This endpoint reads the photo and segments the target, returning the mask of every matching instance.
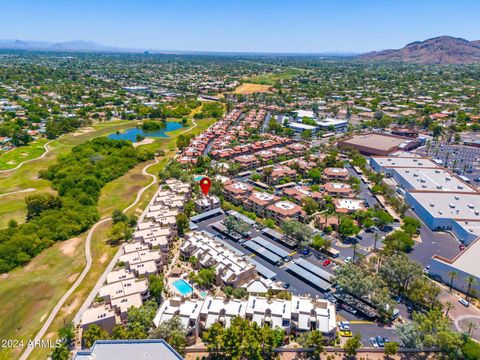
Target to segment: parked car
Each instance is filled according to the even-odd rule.
[[[357,312],[357,310],[347,304],[342,304],[341,307],[348,312],[350,312],[350,313],[355,315]]]
[[[375,339],[378,345],[378,346],[383,348],[385,345],[385,341],[383,337],[381,336],[376,336]]]
[[[369,339],[371,343],[374,348],[378,348],[379,346],[379,345],[374,337],[370,337]]]
[[[288,289],[290,286],[290,284],[288,283],[284,283],[283,286],[284,289]]]
[[[310,251],[308,248],[304,248],[300,250],[300,253],[303,255],[307,255],[311,252]]]
[[[338,321],[338,326],[345,325],[350,325],[350,322],[348,321],[340,321],[339,323]]]
[[[358,234],[354,237],[357,239],[362,240],[363,238],[364,237]]]
[[[345,258],[344,262],[347,263],[353,262],[352,261],[352,257],[350,256],[346,258]]]
[[[292,260],[294,259],[290,256],[286,256],[288,257],[285,257],[284,261],[287,262],[291,261]]]
[[[368,233],[373,233],[374,231],[374,229],[372,228],[366,228],[364,231]]]
[[[466,307],[469,307],[470,304],[468,300],[467,302],[467,300],[463,298],[459,298],[458,301],[460,303]]]
[[[480,182],[480,178],[478,177],[476,178],[474,178],[473,181],[478,182]]]
[[[339,325],[339,329],[342,331],[350,330],[350,325]]]
[[[348,330],[343,330],[345,331],[340,331],[340,336],[345,337],[352,337],[352,332]]]
[[[326,259],[323,263],[323,266],[327,266],[331,264],[331,260],[330,259]]]

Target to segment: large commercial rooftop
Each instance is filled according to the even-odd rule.
[[[381,167],[388,168],[396,167],[417,168],[438,168],[437,164],[431,160],[427,158],[414,157],[410,156],[411,157],[381,156],[376,156],[371,159]]]
[[[377,133],[364,134],[356,135],[341,141],[337,145],[356,148],[362,153],[369,155],[387,155],[400,149],[405,148],[407,144],[415,142],[415,140],[397,136]]]
[[[397,168],[394,170],[403,180],[403,184],[407,189],[424,190],[432,190],[448,192],[475,192],[475,190],[457,177],[442,168],[431,169],[429,168],[408,168],[405,167],[401,168]]]
[[[90,350],[79,351],[75,356],[73,360],[108,360],[112,359],[119,360],[138,360],[151,359],[174,360],[178,360],[183,359],[171,346],[162,339],[156,340],[97,340]]]
[[[431,191],[411,191],[410,196],[423,206],[426,211],[434,218],[446,218],[450,219],[480,221],[480,193],[454,193]]]

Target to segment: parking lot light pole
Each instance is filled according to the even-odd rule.
[[[377,246],[378,234],[379,233],[375,233],[374,240],[374,251],[376,251]]]

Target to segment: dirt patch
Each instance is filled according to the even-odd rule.
[[[0,274],[0,280],[3,280],[8,278],[9,277],[9,273],[3,273],[5,274]]]
[[[145,179],[145,176],[141,174],[131,174],[129,177],[131,180],[136,182],[137,181],[141,181]]]
[[[64,305],[63,310],[64,314],[67,315],[71,314],[77,307],[79,304],[79,299],[77,298],[75,298],[71,304],[68,304]]]
[[[137,147],[143,145],[147,145],[152,143],[156,140],[152,138],[146,138],[142,140],[143,141],[133,143],[133,147]]]
[[[67,280],[67,282],[72,283],[75,281],[79,274],[77,273],[73,273],[75,274],[70,275]]]
[[[28,265],[24,268],[26,272],[40,271],[48,269],[48,265],[46,264],[39,265],[35,259],[31,259],[33,260],[27,264]]]
[[[83,134],[89,133],[95,130],[95,129],[91,127],[88,127],[81,129],[71,135],[75,136],[79,136]]]
[[[64,255],[69,256],[69,257],[73,256],[77,247],[82,240],[82,238],[78,237],[64,241],[60,246],[60,249]]]
[[[106,262],[107,258],[107,254],[103,254],[101,258],[99,260],[100,263],[102,264]]]
[[[244,83],[235,89],[234,93],[237,94],[244,94],[263,93],[267,93],[272,92],[271,86],[270,85],[266,85],[249,83]]]

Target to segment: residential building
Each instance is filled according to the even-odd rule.
[[[249,196],[253,189],[252,186],[242,182],[237,181],[233,181],[224,185],[223,194],[226,200],[236,205],[240,205],[247,196]]]
[[[354,191],[349,184],[343,183],[327,182],[329,183],[324,184],[324,190],[327,195],[335,197],[345,197],[350,198],[354,197],[355,193]]]
[[[244,206],[247,211],[253,212],[262,217],[266,217],[266,211],[267,207],[281,199],[277,196],[264,192],[253,191],[249,197],[248,197],[244,203]]]
[[[349,171],[345,168],[334,168],[330,167],[324,169],[323,174],[324,179],[329,180],[339,180],[344,181],[348,180],[349,176]]]
[[[189,259],[192,255],[196,258],[202,267],[215,267],[217,276],[216,282],[219,285],[238,287],[256,276],[256,272],[255,267],[242,256],[239,255],[227,247],[222,243],[216,240],[207,233],[203,232],[193,231],[185,235],[185,240],[180,248],[180,253],[183,257]]]
[[[274,219],[277,224],[281,224],[284,221],[288,219],[294,219],[299,220],[305,215],[301,207],[289,201],[279,201],[272,204],[267,207],[267,217]]]
[[[343,198],[341,199],[334,199],[333,203],[334,203],[336,211],[336,212],[341,213],[349,213],[358,211],[362,211],[366,210],[364,206],[364,201],[359,199],[347,199]]]

